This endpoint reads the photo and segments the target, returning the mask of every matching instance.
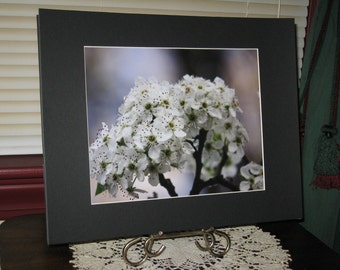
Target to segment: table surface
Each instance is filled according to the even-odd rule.
[[[40,214],[36,215],[28,215],[16,217],[5,221],[0,227],[0,260],[1,270],[34,269],[34,270],[45,269],[51,270],[56,269],[74,269],[68,261],[72,258],[72,254],[67,245],[48,246],[46,240],[45,215]],[[340,269],[340,255],[329,248],[307,231],[296,221],[268,223],[259,225],[263,230],[275,235],[281,242],[283,249],[287,249],[291,255],[292,261],[290,265],[292,269],[307,269],[331,270]]]

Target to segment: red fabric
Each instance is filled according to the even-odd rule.
[[[308,13],[307,19],[306,34],[306,39],[308,35],[309,34],[310,28],[315,11],[318,5],[319,0],[309,0]]]
[[[313,185],[317,187],[327,189],[336,188],[340,188],[340,176],[338,175],[331,176],[325,175],[318,175],[313,182]]]

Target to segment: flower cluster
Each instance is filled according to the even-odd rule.
[[[263,189],[263,170],[262,166],[253,162],[251,162],[244,166],[239,170],[243,179],[240,183],[240,190],[243,191],[250,190]]]
[[[238,165],[244,156],[244,146],[248,138],[247,132],[237,117],[237,112],[241,112],[235,91],[227,86],[222,79],[216,77],[213,82],[202,78],[185,75],[176,85],[165,81],[160,82],[153,78],[148,80],[139,77],[119,109],[119,115],[115,124],[110,127],[103,123],[95,141],[91,145],[89,150],[90,158],[90,174],[98,183],[97,194],[107,189],[114,197],[120,187],[132,194],[135,190],[135,180],[142,181],[147,179],[152,186],[157,186],[160,181],[160,176],[174,168],[181,169],[186,164],[191,163],[196,165],[196,178],[203,182],[222,175],[224,180],[237,175]],[[201,169],[197,173],[197,166]]]

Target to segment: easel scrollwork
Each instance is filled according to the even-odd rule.
[[[132,266],[138,266],[142,264],[149,258],[157,257],[163,253],[166,248],[163,244],[155,251],[153,250],[155,241],[178,238],[183,237],[194,237],[201,236],[205,242],[202,244],[197,240],[195,240],[195,244],[198,249],[205,252],[209,252],[211,255],[222,258],[225,254],[229,251],[231,243],[230,237],[224,232],[213,228],[210,228],[206,230],[205,229],[193,231],[185,232],[168,233],[166,234],[161,231],[157,234],[153,234],[146,238],[143,245],[144,254],[139,261],[133,261],[129,259],[129,250],[133,247],[141,242],[143,242],[143,238],[141,237],[130,240],[124,247],[122,251],[122,256],[126,263]],[[217,243],[216,236],[223,238],[226,242],[222,249],[216,251],[215,246]]]

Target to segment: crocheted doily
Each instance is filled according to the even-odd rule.
[[[287,250],[283,250],[278,239],[266,232],[255,226],[244,226],[240,227],[218,229],[229,235],[231,242],[231,247],[227,254],[222,258],[215,257],[208,252],[200,251],[195,244],[196,240],[202,243],[202,238],[198,237],[187,237],[165,240],[159,240],[155,241],[155,251],[159,248],[161,243],[166,247],[165,251],[157,257],[148,258],[143,264],[137,267],[133,267],[125,263],[122,257],[122,248],[132,239],[122,239],[110,241],[71,245],[70,248],[73,252],[73,259],[70,261],[74,267],[81,270],[128,269],[167,269],[171,270],[184,269],[209,269],[214,270],[221,269],[236,270],[257,269],[262,269],[274,270],[289,269],[290,254]],[[134,249],[129,252],[129,261],[139,261],[144,255],[143,243],[139,243]]]

